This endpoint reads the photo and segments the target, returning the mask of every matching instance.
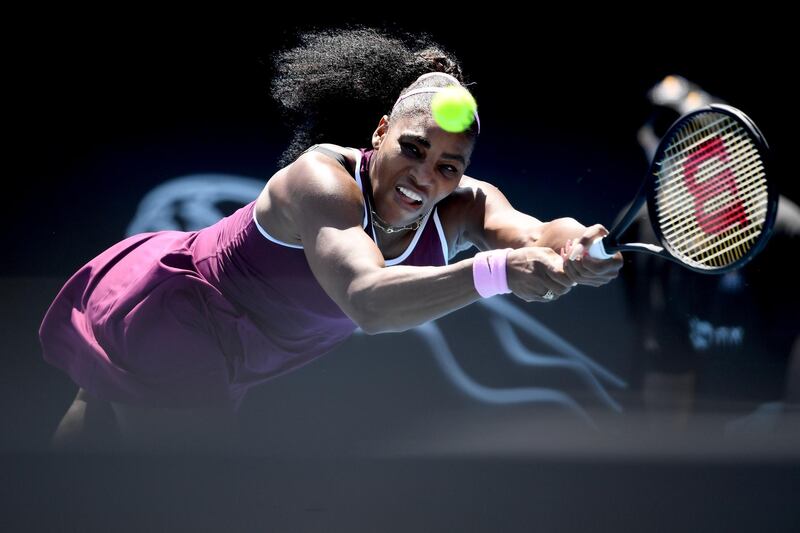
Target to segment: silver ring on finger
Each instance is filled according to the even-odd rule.
[[[544,300],[548,300],[549,301],[554,299],[555,297],[555,295],[552,290],[548,290],[542,297]]]

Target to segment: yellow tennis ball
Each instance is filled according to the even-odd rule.
[[[464,87],[451,85],[436,93],[431,102],[432,115],[437,124],[445,131],[456,133],[462,132],[469,128],[474,121],[477,104],[473,96]]]

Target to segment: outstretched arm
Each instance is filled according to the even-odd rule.
[[[464,176],[460,182],[461,194],[466,195],[462,231],[463,240],[471,243],[481,250],[504,248],[541,247],[550,248],[564,258],[564,270],[576,283],[597,286],[605,284],[616,277],[623,263],[621,254],[617,253],[613,259],[602,261],[586,257],[584,253],[595,239],[605,235],[609,232],[600,224],[587,227],[572,218],[560,218],[547,222],[543,222],[514,208],[498,188],[487,182]],[[576,260],[569,261],[570,256]]]
[[[473,282],[473,258],[440,267],[422,267],[398,265],[387,268],[380,250],[362,229],[363,205],[362,193],[349,174],[324,155],[310,153],[302,156],[286,169],[289,186],[290,216],[299,233],[309,265],[317,280],[326,292],[349,317],[368,334],[402,331],[440,317],[480,299]],[[565,293],[572,283],[560,268],[557,254],[537,248],[517,260],[509,270],[509,285],[513,277],[515,294],[529,300],[538,298],[549,290],[558,295]]]

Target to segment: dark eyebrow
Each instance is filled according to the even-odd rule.
[[[427,149],[431,149],[431,144],[429,140],[423,136],[417,134],[411,133],[404,133],[399,136],[400,139],[406,139],[415,141]],[[460,162],[466,167],[466,161],[463,156],[458,154],[454,154],[444,153],[443,157],[456,160]]]

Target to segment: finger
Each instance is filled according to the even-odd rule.
[[[595,225],[588,227],[580,239],[570,255],[571,260],[577,257],[584,257],[588,255],[587,252],[593,243],[598,239],[604,237],[609,233],[607,229],[600,224],[595,224]]]
[[[602,224],[597,224],[587,227],[587,228],[578,243],[587,248],[598,238],[605,237],[609,232]]]
[[[568,255],[568,260],[573,260],[583,256],[585,252],[585,247],[578,242],[571,242],[570,251]]]
[[[546,271],[547,279],[543,279],[550,289],[561,291],[572,289],[571,288],[576,285],[576,280],[566,272],[564,268],[558,270],[552,269]]]
[[[599,277],[590,272],[583,266],[583,262],[579,261],[568,261],[565,267],[565,271],[570,278],[575,282],[582,285],[597,286],[604,284],[607,280],[603,277]]]
[[[575,269],[585,277],[594,277],[600,275],[608,268],[606,260],[592,258],[590,257],[583,258],[577,258],[569,263],[574,264]]]
[[[608,260],[600,260],[589,257],[584,258],[576,258],[575,260],[566,262],[565,268],[570,274],[574,272],[578,277],[577,281],[582,284],[590,284],[594,286],[598,286],[607,283],[612,279],[616,277],[623,264],[622,260],[615,257]]]
[[[576,272],[583,276],[595,276],[597,270],[601,270],[607,268],[604,260],[598,260],[589,256],[584,253],[584,255],[579,255],[573,259],[570,259],[565,262],[565,266],[568,265]]]
[[[537,301],[546,302],[551,302],[556,300],[568,293],[572,288],[563,288],[563,287],[559,289],[548,289],[539,294],[535,297]]]
[[[597,259],[588,257],[579,261],[582,267],[587,274],[594,276],[602,277],[619,271],[622,266],[622,261],[613,257],[610,259]]]
[[[563,249],[568,257],[571,252],[571,251],[573,244],[573,240],[571,240],[573,239],[567,240]]]
[[[565,245],[561,248],[561,253],[560,253],[562,260],[566,261],[570,254],[573,243],[571,239],[566,241]]]
[[[558,272],[562,272],[565,261],[564,257],[549,248],[543,248],[544,258],[544,262],[549,270],[557,271]]]
[[[536,277],[532,280],[531,287],[531,292],[538,296],[544,295],[548,290],[559,296],[572,287],[574,282],[567,275],[563,270],[559,269],[558,271],[542,268]]]
[[[564,269],[565,273],[576,285],[581,282],[583,275],[575,261],[566,261]]]
[[[572,253],[574,257],[570,257],[568,260],[583,262],[589,269],[595,272],[598,272],[617,268],[617,265],[622,263],[622,256],[618,251],[614,255],[607,259],[599,259],[588,254],[588,249],[581,254]]]

